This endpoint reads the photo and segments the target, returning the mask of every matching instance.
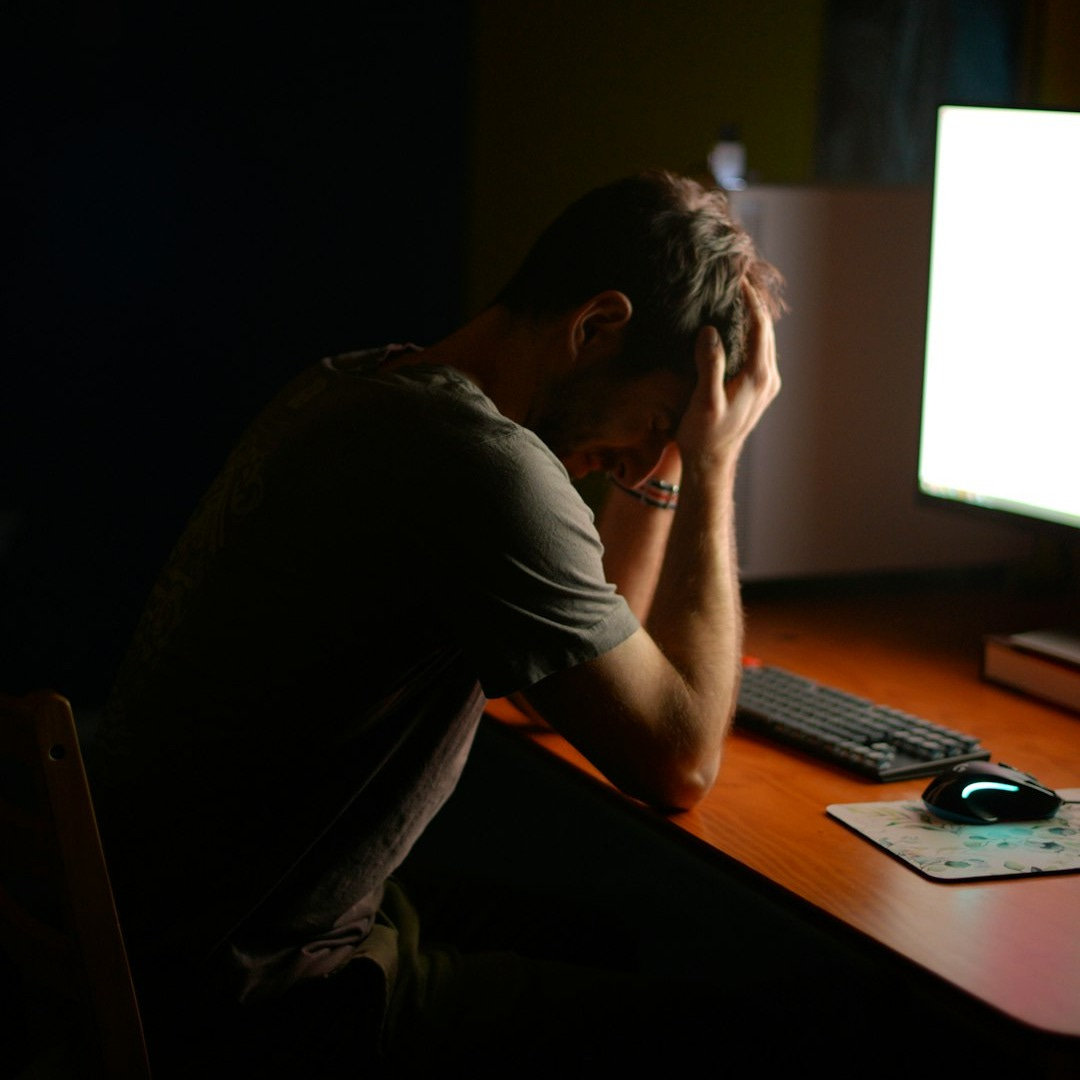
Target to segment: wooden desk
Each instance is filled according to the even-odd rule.
[[[730,738],[720,779],[712,794],[694,810],[659,820],[699,841],[704,858],[731,860],[779,888],[789,901],[930,975],[930,981],[950,994],[957,991],[1003,1020],[1055,1045],[1072,1062],[1080,1041],[1080,874],[971,883],[941,883],[927,879],[826,815],[827,804],[919,797],[926,779],[883,784],[854,778],[811,759],[736,731]],[[799,589],[747,594],[747,651],[762,660],[977,734],[994,757],[1030,772],[1054,788],[1080,786],[1080,717],[980,681],[978,673],[982,632],[1031,628],[1053,614],[1039,601],[1020,602],[991,588],[914,589],[901,585],[887,588]],[[559,736],[531,725],[501,701],[490,710],[507,724],[520,727],[529,739],[607,786],[596,771]]]

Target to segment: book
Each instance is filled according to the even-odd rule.
[[[1030,694],[1046,701],[1080,712],[1080,634],[1056,630],[1039,630],[1013,634],[989,634],[983,638],[982,673],[983,678]]]

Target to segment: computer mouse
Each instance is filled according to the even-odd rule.
[[[939,818],[965,824],[985,824],[1039,820],[1052,817],[1065,801],[1054,791],[1043,785],[1032,776],[1003,763],[995,764],[985,761],[973,761],[955,765],[932,779],[923,792],[922,799],[928,811]]]

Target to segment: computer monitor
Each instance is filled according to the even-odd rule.
[[[1080,111],[949,104],[937,109],[928,299],[917,484],[922,501],[953,504],[1057,532],[1071,544],[1080,541]]]

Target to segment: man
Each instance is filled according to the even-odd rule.
[[[415,1064],[418,1044],[438,1038],[436,1061],[469,1061],[498,1043],[517,1046],[506,1025],[541,1000],[554,1011],[578,993],[613,1003],[585,1032],[599,1032],[617,1010],[615,982],[598,995],[563,970],[427,949],[423,920],[394,876],[414,842],[456,785],[486,699],[515,694],[552,723],[625,792],[662,808],[690,807],[714,785],[737,692],[742,630],[731,503],[737,458],[746,438],[780,387],[771,319],[779,312],[779,276],[730,217],[723,195],[667,173],[649,172],[591,192],[552,223],[491,307],[433,347],[393,346],[326,359],[286,387],[247,431],[204,500],[158,581],[116,685],[91,761],[95,800],[155,1057],[193,1075],[226,1074],[258,1048],[270,1062],[305,1061],[305,1076],[346,1074],[380,1046],[391,1062]],[[599,533],[572,480],[597,470],[612,478]]]

